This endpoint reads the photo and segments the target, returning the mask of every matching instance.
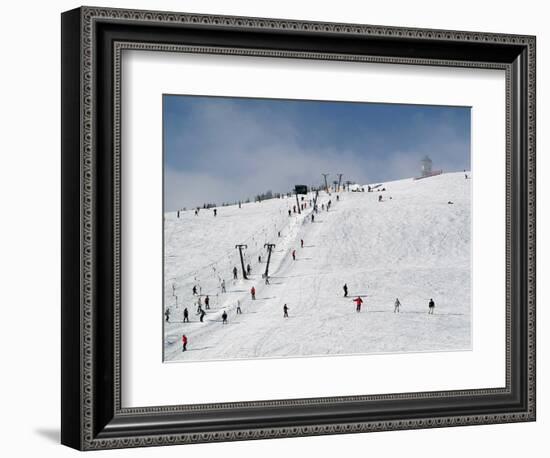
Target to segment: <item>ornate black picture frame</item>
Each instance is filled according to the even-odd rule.
[[[527,421],[535,421],[535,37],[528,36],[344,24],[82,7],[62,14],[62,444],[82,450],[392,430]],[[120,220],[120,55],[124,49],[313,59],[501,69],[506,71],[506,384],[505,388],[287,400],[130,408],[121,407]]]

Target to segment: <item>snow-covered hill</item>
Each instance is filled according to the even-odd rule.
[[[165,324],[164,356],[166,361],[176,361],[414,351],[464,350],[471,349],[470,268],[471,226],[470,181],[461,173],[451,173],[416,181],[411,179],[383,183],[385,191],[320,193],[315,221],[311,222],[312,207],[308,206],[301,214],[287,213],[296,203],[295,197],[219,208],[217,217],[211,210],[201,210],[197,216],[191,211],[165,214],[165,308],[170,308],[170,322]],[[197,298],[191,294],[195,283],[204,297],[209,294],[211,306],[202,324],[196,314]],[[243,280],[236,244],[247,244],[245,263],[252,266],[251,279]],[[276,243],[270,266],[270,285],[265,285],[262,275],[267,257],[264,243]],[[357,313],[352,299],[360,294],[365,301],[361,313]],[[188,351],[182,353],[181,334],[188,336]],[[430,297],[436,304],[434,315],[427,315]],[[189,310],[190,323],[183,323],[183,307]],[[393,313],[396,297],[402,303],[400,313]],[[222,325],[221,315],[226,309],[229,323]],[[257,291],[255,300],[251,299],[249,291],[253,284]],[[233,280],[232,268],[239,268],[239,280]],[[289,306],[289,318],[283,318],[284,303]],[[348,285],[349,297],[343,297],[343,283]],[[330,199],[333,203],[329,211],[321,209]],[[236,315],[237,300],[241,302],[242,314]],[[226,293],[221,293],[221,279],[226,281]],[[296,261],[292,260],[291,251],[296,249]],[[304,198],[308,204],[312,194]]]

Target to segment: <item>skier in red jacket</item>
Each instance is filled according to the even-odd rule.
[[[253,285],[250,291],[251,293],[252,300],[256,300],[255,299],[256,290],[254,286]]]
[[[188,340],[187,336],[184,333],[182,336],[182,343],[183,347],[182,351],[186,351],[186,348]]]
[[[363,302],[362,298],[359,296],[356,298],[352,300],[356,303],[356,311],[359,312],[361,311],[361,306]]]

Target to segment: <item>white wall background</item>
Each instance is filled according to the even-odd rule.
[[[5,456],[69,456],[77,453],[59,445],[60,297],[60,12],[81,5],[76,1],[60,0],[55,2],[13,2],[2,5],[0,92],[0,212],[0,356],[0,452]],[[548,206],[545,199],[549,192],[550,180],[545,179],[550,170],[548,154],[549,137],[544,128],[550,121],[550,97],[546,80],[550,80],[548,53],[550,38],[544,2],[534,0],[481,2],[472,0],[448,3],[428,0],[375,2],[281,0],[266,2],[248,0],[158,0],[98,1],[94,4],[104,6],[302,19],[527,34],[538,35],[538,280],[538,421],[533,423],[277,440],[105,452],[109,456],[166,456],[215,457],[297,456],[306,452],[309,456],[378,456],[458,457],[490,453],[494,456],[509,457],[527,454],[540,457],[550,423],[550,397],[543,387],[548,386],[550,338],[545,330],[550,323],[546,306],[550,297],[546,277],[550,272],[548,242],[549,225]]]

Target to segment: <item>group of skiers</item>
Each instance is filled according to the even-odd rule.
[[[361,307],[364,302],[361,296],[358,296],[352,300],[356,305],[356,311],[359,312],[361,311]],[[428,304],[428,314],[433,314],[435,309],[435,303],[432,297]],[[400,309],[401,303],[397,297],[394,302],[394,313],[400,313]],[[348,297],[348,287],[346,282],[342,288],[344,292],[344,297]]]
[[[238,270],[236,266],[234,266],[234,268],[232,270],[233,275],[233,279],[236,280],[238,279]],[[248,263],[245,270],[247,275],[251,275],[252,271],[251,265],[249,264]],[[224,293],[225,291],[225,280],[223,280],[223,287],[222,289]],[[261,256],[259,256],[258,261],[260,264],[261,262]]]
[[[198,296],[197,316],[198,314],[202,323],[206,314],[205,310],[210,310],[210,296],[206,295],[204,301],[204,310],[202,307],[201,294],[198,290],[195,284],[192,289],[193,296]],[[290,216],[298,211],[306,209],[308,205],[302,197],[302,202],[299,209],[295,206],[287,211]],[[311,215],[311,221],[314,222],[314,213],[318,213],[318,208],[315,202],[310,199],[309,205],[314,207],[314,211]],[[283,318],[288,318],[290,309],[286,303],[283,306]],[[187,350],[188,337],[184,334],[182,337],[183,351]],[[222,324],[228,324],[228,315],[225,309],[221,316],[222,320]],[[250,290],[251,300],[256,300],[256,289],[253,285]],[[329,200],[327,204],[322,203],[322,209],[329,211],[333,201]],[[234,280],[238,280],[238,269],[235,265],[232,270]],[[189,313],[187,307],[184,310],[184,318],[183,322],[189,322]],[[226,293],[226,284],[224,279],[222,279],[220,285],[222,293]],[[236,314],[242,314],[241,302],[237,300]],[[250,264],[247,264],[245,271],[247,275],[251,275],[252,271]],[[296,249],[292,249],[291,254],[293,261],[296,261]],[[169,307],[165,312],[167,322],[169,322],[170,312]],[[269,285],[269,275],[263,275],[266,285]],[[304,240],[300,238],[300,247],[304,249]],[[362,302],[362,298],[358,298],[360,301],[357,306],[359,310]],[[258,263],[262,263],[261,254],[258,257]],[[217,209],[213,208],[214,216],[217,216]],[[198,207],[195,211],[196,216],[198,213]],[[278,238],[282,234],[278,231]],[[346,290],[347,297],[347,286],[345,286]]]

